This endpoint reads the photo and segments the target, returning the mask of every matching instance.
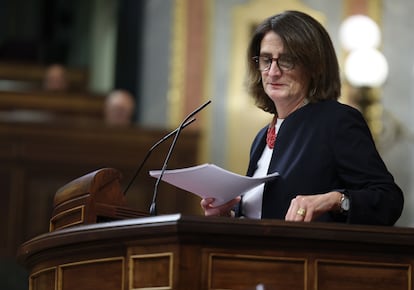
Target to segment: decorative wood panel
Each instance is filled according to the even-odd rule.
[[[407,264],[402,264],[358,262],[333,260],[318,260],[316,263],[316,285],[315,289],[322,290],[332,290],[330,289],[341,290],[353,289],[364,290],[374,289],[376,290],[405,289],[412,290],[411,279],[411,274],[412,272],[411,265]]]
[[[59,268],[58,290],[103,290],[124,289],[124,270],[125,266],[123,257],[115,258],[92,260],[87,260],[74,263],[61,265]]]
[[[130,265],[130,289],[136,290],[139,289],[172,289],[173,281],[173,253],[153,253],[155,254],[139,255],[135,255],[131,256]]]
[[[52,267],[54,268],[45,269],[41,271],[35,273],[30,276],[29,281],[29,289],[32,290],[53,290],[57,289],[57,280],[56,276],[57,274],[56,267]]]
[[[255,289],[260,285],[266,285],[266,289],[287,289],[291,290],[300,289],[306,289],[307,263],[306,259],[297,259],[285,257],[258,256],[246,255],[236,255],[220,254],[210,254],[209,271],[209,289]]]
[[[54,231],[57,227],[58,229],[71,226],[78,224],[80,224],[84,222],[85,208],[86,207],[82,205],[66,210],[51,218],[50,225],[50,231]]]

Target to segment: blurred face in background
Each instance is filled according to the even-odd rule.
[[[118,90],[109,94],[106,100],[105,105],[105,121],[107,125],[114,126],[127,126],[131,125],[134,112],[135,108],[135,103],[134,99],[132,95],[126,91],[122,90]]]
[[[44,90],[51,91],[66,91],[68,88],[68,82],[66,69],[62,65],[56,64],[54,64],[47,68],[45,75],[43,86]]]

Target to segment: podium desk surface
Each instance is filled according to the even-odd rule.
[[[335,223],[320,223],[288,222],[276,220],[235,219],[224,217],[183,216],[179,214],[172,214],[151,217],[147,217],[78,226],[40,235],[28,241],[21,246],[18,252],[18,256],[21,262],[29,261],[31,256],[37,253],[54,248],[82,243],[103,243],[136,238],[138,243],[145,243],[145,239],[173,236],[178,238],[182,241],[190,240],[217,241],[221,239],[234,240],[238,243],[243,243],[243,239],[250,240],[258,239],[257,244],[266,243],[283,239],[300,239],[304,242],[345,242],[349,244],[368,244],[374,246],[414,247],[414,228],[339,224]]]

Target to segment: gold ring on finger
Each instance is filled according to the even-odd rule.
[[[297,214],[301,216],[305,216],[306,214],[306,210],[304,208],[300,208],[297,210]]]

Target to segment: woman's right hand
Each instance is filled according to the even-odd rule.
[[[201,206],[204,211],[205,216],[231,216],[231,211],[236,204],[240,202],[241,198],[242,197],[236,197],[236,198],[222,205],[218,206],[213,206],[212,203],[213,203],[215,199],[214,198],[210,198],[202,199],[200,203]]]

